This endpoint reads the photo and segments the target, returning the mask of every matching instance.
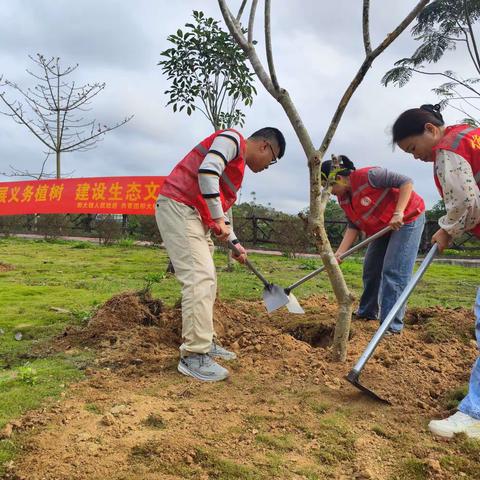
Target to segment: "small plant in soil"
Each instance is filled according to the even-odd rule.
[[[162,417],[160,415],[153,413],[151,413],[143,422],[143,424],[151,428],[156,429],[162,429],[166,428],[166,424]]]
[[[23,383],[30,385],[35,385],[38,379],[36,370],[32,368],[28,363],[23,366],[19,366],[17,370],[18,374],[17,378]]]
[[[93,403],[89,403],[85,404],[85,410],[89,412],[94,414],[101,415],[103,412],[101,408],[97,405]]]
[[[154,460],[158,455],[161,450],[161,446],[159,442],[155,440],[149,440],[141,444],[135,446],[131,450],[131,456],[136,459],[143,461]]]

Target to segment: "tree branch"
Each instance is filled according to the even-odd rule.
[[[253,38],[254,22],[257,4],[259,0],[253,0],[250,12],[248,27],[248,44],[251,45],[253,44]]]
[[[26,126],[44,145],[50,149],[54,150],[54,147],[53,147],[46,142],[31,126],[27,120],[23,117],[22,113],[19,114],[10,104],[4,97],[4,94],[0,94],[0,97],[2,100],[12,112],[12,116],[18,120],[18,123],[20,123]]]
[[[266,89],[272,96],[278,100],[278,96],[279,94],[275,88],[269,76],[265,70],[254,48],[253,44],[247,42],[239,24],[232,15],[226,4],[226,0],[218,0],[219,5],[225,22],[230,32],[237,42],[237,43],[242,49],[249,60],[257,76]]]
[[[271,18],[270,14],[271,8],[271,0],[265,0],[265,33],[266,53],[270,76],[273,86],[277,92],[281,89],[278,82],[274,64],[272,49],[271,36]]]
[[[349,101],[368,71],[374,60],[403,32],[424,7],[428,4],[430,0],[420,0],[412,10],[394,30],[389,34],[386,37],[365,59],[354,78],[344,93],[341,99],[336,111],[333,116],[329,127],[325,135],[319,148],[320,155],[323,156],[328,148]]]
[[[363,0],[363,19],[362,23],[363,29],[363,39],[365,51],[366,56],[369,56],[372,52],[370,37],[369,26],[369,16],[370,0]]]
[[[84,143],[90,142],[91,140],[95,139],[100,136],[118,128],[126,123],[132,119],[134,115],[130,115],[132,116],[126,118],[122,121],[112,127],[108,127],[104,129],[99,131],[95,134],[92,134],[90,137],[80,140],[74,144],[73,144],[61,149],[62,152],[69,152],[73,151],[78,147]]]
[[[411,67],[408,67],[411,71],[425,75],[436,76],[442,76],[451,80],[455,82],[479,96],[480,96],[480,92],[474,89],[474,88],[458,79],[443,72],[427,72],[420,70],[415,69]]]
[[[241,17],[243,13],[245,7],[247,3],[247,0],[243,0],[236,17],[237,22],[240,22]]]
[[[463,0],[463,4],[467,23],[469,29],[470,35],[475,53],[477,70],[478,70],[478,66],[480,66],[480,57],[476,42],[475,37],[472,26],[470,17],[470,13],[468,9],[467,1]]]

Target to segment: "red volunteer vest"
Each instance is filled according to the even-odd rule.
[[[445,129],[445,134],[441,141],[434,147],[434,151],[445,150],[453,152],[463,157],[471,166],[474,178],[480,188],[480,129],[471,127],[465,124],[450,126]],[[443,191],[437,173],[435,162],[434,163],[434,175],[435,183],[440,194],[443,199]],[[469,231],[471,233],[480,238],[480,224],[477,224],[474,228]]]
[[[210,227],[214,224],[207,205],[201,193],[198,182],[198,171],[215,138],[226,130],[220,130],[203,140],[186,155],[176,166],[165,180],[160,191],[161,195],[197,209],[205,225]],[[239,135],[240,143],[236,157],[228,163],[219,180],[220,190],[220,195],[223,211],[226,212],[235,202],[237,193],[242,183],[245,166],[244,158],[246,146],[243,136],[234,130],[230,129]]]
[[[380,168],[378,167],[367,167],[354,171],[350,174],[351,192],[339,198],[339,204],[344,211],[348,219],[369,236],[377,232],[387,226],[393,215],[399,196],[399,188],[375,188],[370,185],[368,181],[368,172],[373,168]],[[406,223],[413,222],[425,209],[424,201],[418,194],[413,191],[404,213],[405,216],[419,209],[421,212],[405,222]]]

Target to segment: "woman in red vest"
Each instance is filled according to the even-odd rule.
[[[402,113],[395,122],[392,129],[393,141],[405,152],[424,162],[433,162],[434,170],[434,180],[445,203],[446,215],[439,219],[440,229],[432,236],[432,242],[437,243],[441,252],[453,240],[467,231],[480,238],[480,129],[465,125],[445,126],[439,105],[424,105],[419,108],[410,109]],[[430,421],[429,428],[433,433],[445,437],[451,437],[460,432],[466,433],[470,437],[480,438],[480,359],[476,360],[471,374],[468,394],[459,405],[458,412],[446,419]],[[480,349],[480,288],[477,293],[475,308],[477,342]]]
[[[382,323],[411,278],[425,222],[423,199],[413,191],[413,184],[410,178],[379,167],[369,167],[356,170],[354,165],[346,156],[340,155],[339,160],[340,164],[335,168],[330,160],[322,163],[322,178],[333,183],[332,192],[337,198],[349,221],[344,237],[335,254],[338,259],[356,240],[361,231],[370,236],[388,225],[393,226],[393,231],[370,243],[365,254],[363,273],[363,283],[364,289],[356,315],[358,318],[377,319],[378,313]],[[404,306],[389,327],[388,333],[400,333],[403,327]],[[415,211],[419,212],[404,223],[403,218]]]

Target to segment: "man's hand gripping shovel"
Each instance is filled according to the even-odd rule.
[[[262,282],[264,286],[263,295],[263,299],[268,313],[269,313],[288,304],[289,303],[289,299],[283,288],[267,281],[265,277],[261,274],[247,258],[244,263]],[[228,241],[228,248],[238,257],[242,255],[238,248],[230,241]],[[212,225],[212,231],[217,235],[222,232],[216,225]]]

